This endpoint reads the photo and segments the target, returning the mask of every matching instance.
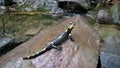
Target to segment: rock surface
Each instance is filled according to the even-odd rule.
[[[101,48],[100,56],[101,58],[101,67],[104,68],[119,68],[120,66],[120,33],[119,26],[111,25],[107,25],[99,28],[101,29],[99,31],[101,35],[103,38],[104,42]]]
[[[34,68],[96,68],[98,62],[99,50],[99,43],[100,39],[98,34],[87,24],[82,20],[85,20],[81,17],[79,16],[75,16],[71,18],[58,25],[52,26],[47,29],[44,30],[39,33],[33,38],[27,42],[19,46],[8,53],[7,54],[0,57],[0,68]],[[30,60],[22,60],[22,57],[26,56],[31,55],[36,52],[41,50],[41,49],[45,47],[46,44],[55,38],[61,33],[63,32],[69,22],[70,22],[72,21],[76,22],[76,25],[72,32],[72,36],[75,41],[73,42],[72,42],[69,40],[68,40],[61,45],[62,49],[62,51],[58,51],[54,49],[53,49],[38,57],[34,59]]]

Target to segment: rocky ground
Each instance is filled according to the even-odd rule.
[[[99,45],[100,39],[97,33],[93,30],[92,29],[89,25],[84,22],[82,17],[78,16],[75,16],[58,25],[55,25],[53,28],[52,26],[49,28],[44,30],[37,34],[37,35],[27,42],[21,45],[9,52],[7,54],[0,57],[0,64],[1,68],[7,68],[5,67],[14,68],[35,68],[33,67],[40,68],[55,68],[74,68],[72,67],[79,68],[79,67],[86,68],[96,68],[98,62],[99,50]],[[62,51],[58,51],[54,50],[54,49],[35,59],[31,60],[22,60],[22,57],[30,55],[38,51],[42,48],[49,42],[56,37],[61,33],[63,32],[69,22],[70,22],[72,21],[76,22],[76,25],[73,31],[72,32],[72,36],[75,41],[76,42],[70,42],[72,41],[68,40],[64,43],[61,45],[63,49]],[[62,27],[59,27],[60,26]],[[44,41],[45,40],[47,41]]]

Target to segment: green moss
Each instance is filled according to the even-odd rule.
[[[100,34],[100,35],[102,38],[103,39],[107,38],[110,34],[112,32],[108,29],[106,28],[102,28],[105,29],[101,31]]]
[[[60,18],[54,17],[50,16],[52,15],[47,15],[47,12],[49,12],[49,10],[47,10],[43,7],[38,8],[37,10],[33,10],[33,12],[39,12],[33,15],[26,14],[16,15],[10,15],[10,17],[8,13],[3,14],[5,15],[0,15],[0,29],[2,29],[2,19],[3,17],[6,21],[7,17],[8,19],[6,26],[5,24],[6,28],[6,33],[9,33],[17,37],[25,37],[26,30],[27,32],[29,29],[33,29],[40,28],[40,30],[45,28],[49,26],[54,24],[59,21]],[[24,9],[24,8],[29,7],[31,6],[26,4],[24,5],[20,5],[22,6],[13,7],[19,12],[26,12]],[[13,11],[12,13],[14,13]]]
[[[88,22],[92,25],[94,25],[96,22],[96,20],[92,19],[88,19]]]
[[[118,38],[120,38],[120,31],[116,29],[116,25],[104,25],[98,28],[100,30],[98,31],[102,39],[105,39],[110,36],[114,36]],[[99,26],[100,26],[100,25],[99,24]]]
[[[38,7],[36,11],[39,12],[45,12],[50,11],[44,8],[45,7],[40,7],[39,9]]]
[[[26,30],[27,32],[29,29],[33,29],[40,28],[40,30],[45,28],[50,25],[52,25],[59,21],[59,18],[50,16],[50,15],[39,14],[31,15],[23,14],[25,15],[11,15],[8,20],[6,26],[6,33],[14,35],[16,37],[25,37]],[[0,27],[2,30],[2,18],[0,18]],[[2,15],[4,16],[4,19],[8,19],[6,18],[10,15],[7,14]]]

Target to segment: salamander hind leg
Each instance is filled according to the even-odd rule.
[[[58,50],[62,50],[62,47],[53,45],[52,44],[53,48],[54,48]]]

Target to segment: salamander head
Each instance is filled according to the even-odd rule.
[[[70,30],[72,30],[74,28],[75,24],[75,22],[70,22],[67,29]]]

